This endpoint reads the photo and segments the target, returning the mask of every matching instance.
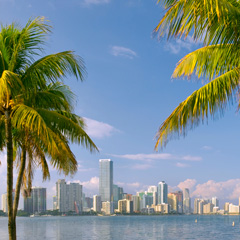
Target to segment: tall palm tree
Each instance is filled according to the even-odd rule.
[[[19,146],[20,151],[17,163],[19,170],[18,178],[15,190],[15,196],[13,208],[13,213],[16,217],[18,205],[21,186],[23,182],[29,193],[31,186],[33,175],[33,170],[37,167],[41,167],[43,174],[43,180],[50,178],[50,174],[47,159],[49,159],[50,164],[54,166],[58,171],[62,172],[66,175],[73,174],[77,171],[77,162],[74,155],[68,145],[69,141],[73,143],[77,143],[82,145],[90,150],[90,152],[98,149],[88,136],[84,130],[84,123],[82,119],[76,115],[70,112],[71,108],[70,101],[66,99],[71,99],[72,93],[67,86],[66,86],[57,81],[57,83],[46,86],[46,88],[30,94],[30,98],[25,99],[25,94],[21,100],[25,100],[24,105],[22,103],[23,112],[13,113],[13,119],[12,124],[15,131],[14,138],[15,145]],[[38,134],[37,132],[40,125],[45,125],[49,135],[54,139],[50,146],[46,140],[48,138],[43,134]],[[31,119],[43,118],[42,119],[35,129],[30,127],[27,123],[32,121]],[[58,147],[51,147],[55,144]],[[22,117],[26,121],[21,121]],[[29,112],[31,112],[31,117]]]
[[[50,32],[50,25],[46,23],[45,18],[38,18],[31,20],[22,28],[15,24],[7,26],[2,26],[0,34],[0,126],[4,121],[4,130],[1,126],[1,133],[6,135],[0,143],[0,148],[6,145],[7,153],[7,191],[8,213],[8,223],[9,239],[16,240],[16,211],[18,203],[20,187],[22,183],[22,177],[25,170],[26,154],[30,155],[35,151],[30,149],[34,147],[40,158],[43,166],[47,169],[46,160],[45,156],[52,156],[52,163],[59,170],[63,170],[66,174],[75,172],[77,162],[68,145],[68,140],[77,142],[83,145],[92,151],[97,149],[95,145],[83,130],[83,123],[79,117],[71,113],[71,109],[67,95],[53,89],[49,91],[49,84],[53,84],[70,74],[82,80],[85,72],[84,64],[81,58],[70,51],[61,52],[43,57],[35,61],[35,57],[38,57],[43,52],[42,45],[44,44],[46,35]],[[18,194],[15,198],[14,209],[12,200],[13,180],[14,155],[13,140],[19,138],[17,142],[21,149],[21,161],[17,185]],[[35,144],[29,145],[30,140]],[[62,161],[65,154],[66,158]]]
[[[173,37],[186,37],[190,34],[195,41],[202,41],[203,47],[187,55],[179,61],[173,73],[174,78],[187,76],[189,78],[194,75],[207,81],[205,85],[194,92],[182,102],[178,106],[162,124],[159,129],[157,135],[156,150],[159,146],[165,146],[168,141],[177,135],[186,135],[188,129],[192,129],[202,123],[210,116],[213,117],[217,114],[221,114],[225,109],[227,104],[235,101],[239,102],[240,59],[238,54],[240,41],[240,2],[237,0],[207,0],[159,0],[167,10],[154,31],[156,35],[169,39]]]

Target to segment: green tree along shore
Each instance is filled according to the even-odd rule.
[[[59,171],[66,175],[73,174],[77,171],[77,162],[73,153],[70,148],[69,143],[77,143],[88,149],[92,152],[98,150],[96,146],[83,129],[85,126],[82,118],[73,113],[73,109],[74,95],[68,87],[60,81],[69,74],[74,76],[78,79],[83,80],[85,72],[84,64],[82,59],[72,51],[66,51],[53,54],[39,58],[43,51],[42,47],[46,40],[46,36],[50,33],[51,27],[43,17],[31,20],[22,28],[18,25],[14,23],[7,26],[2,26],[0,34],[0,150],[7,149],[7,192],[8,214],[8,225],[9,239],[13,240],[17,239],[16,228],[16,219],[21,187],[26,197],[30,192],[34,168],[41,167],[43,174],[43,180],[50,178],[49,163]],[[18,171],[14,201],[12,197],[13,181],[13,168],[16,167]]]
[[[226,107],[228,103],[238,102],[238,108],[240,107],[239,98],[239,87],[240,71],[239,58],[240,30],[239,26],[240,16],[240,2],[236,0],[230,0],[226,1],[222,0],[187,0],[157,0],[165,7],[166,11],[163,17],[155,29],[155,34],[161,37],[166,36],[168,40],[173,37],[186,37],[191,34],[195,41],[202,41],[203,47],[187,55],[179,61],[173,73],[173,78],[184,77],[191,78],[193,74],[207,82],[205,85],[199,89],[195,91],[182,102],[179,105],[161,125],[157,134],[157,141],[155,147],[156,151],[159,145],[164,147],[173,137],[181,135],[185,136],[188,129],[192,129],[205,121],[209,116],[214,117],[221,114]]]

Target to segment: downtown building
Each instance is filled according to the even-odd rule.
[[[162,181],[158,183],[158,204],[167,204],[168,202],[168,185],[163,181]]]
[[[26,212],[30,214],[34,214],[45,213],[47,209],[46,203],[47,201],[46,188],[36,187],[32,187],[31,190],[31,196],[27,197],[24,197],[24,212]]]
[[[191,200],[189,190],[188,188],[184,188],[183,191],[183,212],[186,214],[190,214],[191,212]]]
[[[99,180],[99,194],[101,197],[101,201],[104,202],[113,202],[113,161],[109,159],[100,159],[99,162],[100,173]]]
[[[82,191],[82,187],[83,186],[78,183],[73,183],[67,184],[64,179],[61,179],[56,182],[56,204],[55,202],[56,207],[59,211],[59,212],[63,213],[71,211],[76,212],[77,214],[82,212],[83,202],[82,200],[83,196]]]
[[[152,193],[153,199],[153,205],[157,205],[158,203],[158,190],[157,186],[149,186],[148,189],[147,193],[148,191],[148,193]]]
[[[2,197],[1,201],[2,199],[1,203],[3,204],[1,204],[2,208],[2,211],[6,213],[8,213],[8,208],[7,197],[7,193],[3,193],[5,194],[2,194],[1,199]],[[13,190],[12,195],[12,202],[14,202],[15,194],[15,190]]]
[[[102,204],[101,201],[101,196],[97,195],[94,195],[93,198],[93,211],[100,213],[101,211]]]

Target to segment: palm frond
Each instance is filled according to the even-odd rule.
[[[162,146],[166,145],[167,142],[176,135],[178,136],[182,134],[184,137],[188,129],[191,129],[198,125],[202,121],[207,120],[209,115],[213,117],[219,112],[222,113],[228,102],[234,101],[234,93],[238,90],[239,86],[239,82],[240,72],[238,68],[236,68],[222,75],[191,94],[186,100],[179,104],[179,105],[163,123],[160,127],[156,137],[158,138],[155,147],[156,151],[159,144]]]
[[[167,35],[168,39],[175,36],[185,37],[193,32],[193,38],[196,40],[203,40],[206,45],[212,44],[235,43],[239,41],[240,32],[239,28],[240,20],[240,4],[238,0],[188,0],[163,1],[159,0],[158,3],[162,2],[167,11],[153,32],[157,33],[161,37]]]
[[[19,91],[23,90],[23,86],[21,80],[18,75],[10,71],[6,70],[5,71],[4,70],[0,79],[0,101],[2,104],[1,103],[2,107],[4,103],[5,107],[7,106],[5,105],[10,105],[10,100],[19,93]]]
[[[199,78],[202,77],[210,80],[219,76],[235,68],[240,66],[240,60],[238,56],[238,51],[236,51],[236,47],[231,44],[225,45],[216,45],[206,46],[190,53],[180,60],[177,65],[173,73],[173,78],[185,76],[190,77],[194,74]]]
[[[74,52],[70,51],[62,52],[46,56],[38,60],[28,67],[22,77],[24,85],[29,89],[34,89],[38,87],[42,87],[52,82],[56,82],[57,80],[62,79],[68,75],[68,74],[73,75],[78,79],[79,77],[82,81],[86,72],[83,59],[79,56],[74,54]]]
[[[51,27],[50,25],[46,24],[46,19],[43,17],[37,17],[37,18],[29,20],[25,27],[20,30],[19,34],[17,34],[14,44],[14,45],[11,57],[8,67],[10,71],[13,71],[19,73],[21,72],[25,65],[29,65],[34,59],[34,55],[38,55],[40,54],[38,53],[43,51],[42,46],[45,42],[46,36],[50,31]]]
[[[32,107],[37,108],[43,108],[47,109],[52,110],[52,109],[59,110],[71,111],[73,108],[73,101],[75,97],[75,96],[68,86],[67,86],[60,82],[56,82],[47,86],[46,87],[36,91],[30,92],[28,93],[30,94],[23,94],[25,99],[25,104]]]
[[[90,152],[97,151],[98,151],[98,148],[84,130],[83,121],[80,117],[76,115],[69,112],[63,111],[51,111],[44,109],[38,109],[39,114],[40,114],[48,126],[54,131],[58,130],[58,131],[62,132],[64,136],[68,138],[72,143],[75,143],[80,144],[90,150]]]

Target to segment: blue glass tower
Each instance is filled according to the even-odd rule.
[[[100,169],[99,186],[99,195],[101,196],[101,200],[104,202],[108,201],[111,202],[113,201],[113,162],[109,159],[100,159],[99,162]]]
[[[163,203],[167,204],[168,202],[168,185],[163,181],[162,181],[158,183],[158,204],[163,204]]]

